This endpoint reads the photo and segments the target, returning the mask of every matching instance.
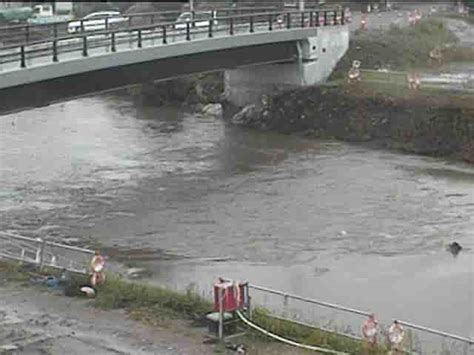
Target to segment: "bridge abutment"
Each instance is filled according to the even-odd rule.
[[[347,26],[338,26],[337,28],[331,27],[319,27],[315,36],[297,42],[299,56],[295,61],[288,63],[273,63],[244,67],[225,71],[225,88],[229,101],[238,106],[243,106],[259,101],[262,95],[288,90],[295,88],[320,84],[326,81],[339,61],[349,48],[349,30]]]

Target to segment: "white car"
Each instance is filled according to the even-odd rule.
[[[82,20],[83,24],[83,29],[80,20],[76,21],[73,21],[68,24],[68,33],[77,33],[83,31],[94,31],[105,30],[118,25],[127,21],[128,21],[128,17],[124,17],[117,11],[100,11],[102,12],[97,12],[86,15]]]
[[[194,24],[191,24],[192,15],[191,12],[185,12],[180,15],[176,21],[174,27],[177,30],[185,30],[187,27],[187,22],[190,22],[190,28],[195,27],[204,28],[209,26],[209,21],[213,18],[213,26],[215,26],[219,23],[216,19],[216,11],[205,11],[203,12],[195,12],[194,17]]]

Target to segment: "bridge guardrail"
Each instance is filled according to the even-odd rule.
[[[195,39],[203,39],[203,34],[207,34],[207,38],[211,38],[216,35],[222,34],[231,36],[237,34],[245,33],[245,29],[250,33],[265,31],[297,29],[344,24],[344,12],[336,10],[319,11],[315,10],[304,11],[268,12],[212,18],[206,27],[192,26],[200,20],[176,22],[172,22],[150,25],[138,26],[124,30],[101,31],[56,37],[51,40],[41,40],[32,42],[28,45],[13,45],[0,48],[0,71],[5,64],[17,62],[21,68],[25,68],[32,59],[49,56],[52,62],[58,62],[60,54],[80,51],[83,57],[88,57],[90,49],[104,47],[107,51],[116,52],[120,44],[128,41],[130,45],[136,44],[136,48],[142,48],[145,42],[152,45],[156,45],[155,40],[160,39],[162,45],[181,40],[188,41]],[[185,29],[175,29],[176,25],[184,25]]]
[[[272,312],[269,316],[278,320],[284,320],[307,327],[320,329],[361,341],[360,328],[364,320],[371,312],[356,309],[288,293],[248,283],[248,288],[258,293],[251,293],[252,308],[259,304]],[[474,353],[474,339],[437,330],[399,319],[398,322],[407,328],[404,345],[404,352],[411,354],[451,354],[468,355]],[[388,326],[381,325],[383,330],[379,334],[379,343],[383,343],[386,339]]]
[[[23,24],[4,26],[0,26],[0,47],[11,44],[26,45],[39,39],[52,39],[60,35],[68,34],[68,23],[80,21],[82,29],[84,28],[83,24],[88,21],[83,18],[73,20],[52,23],[38,24]],[[105,21],[105,30],[131,28],[137,26],[160,24],[170,22],[176,20],[183,11],[163,11],[159,12],[154,12],[126,14],[108,17]],[[216,11],[227,16],[252,13],[257,12],[269,12],[277,10],[275,6],[268,6],[264,7],[249,7],[225,8],[215,7],[204,8],[195,12],[210,11]],[[109,26],[109,21],[115,18],[123,18],[123,16],[129,20],[117,27],[113,22]]]

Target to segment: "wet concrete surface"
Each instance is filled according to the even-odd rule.
[[[136,321],[130,320],[123,311],[103,311],[93,308],[91,301],[67,298],[51,291],[9,284],[0,286],[0,353],[3,349],[8,354],[27,354],[32,355],[53,354],[58,355],[63,354],[80,355],[91,353],[108,355],[109,354],[213,354],[213,349],[202,343],[203,329],[189,329],[181,322],[171,320],[166,322],[166,327],[150,327]]]

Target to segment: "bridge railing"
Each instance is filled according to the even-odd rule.
[[[52,39],[59,36],[64,36],[68,35],[68,27],[71,22],[79,22],[82,33],[84,31],[84,26],[88,20],[83,18],[73,20],[39,24],[18,24],[14,25],[0,26],[0,48],[11,44],[26,45],[39,40]],[[105,30],[122,29],[127,29],[139,26],[160,24],[175,21],[183,11],[162,11],[160,12],[154,12],[127,14],[107,17],[104,21]],[[275,6],[268,6],[264,7],[251,7],[223,8],[217,7],[201,9],[195,13],[207,11],[216,11],[219,16],[243,15],[252,13],[269,12],[277,10]],[[126,18],[126,21],[118,23],[114,20]]]
[[[289,322],[310,328],[320,329],[356,340],[361,340],[361,327],[365,319],[369,316],[370,312],[323,301],[284,292],[252,284],[248,284],[250,292],[252,308],[263,307],[271,312],[269,316],[275,319]],[[474,339],[445,332],[422,326],[408,321],[398,320],[407,330],[403,346],[405,353],[414,354],[441,354],[472,355],[474,351]],[[387,342],[387,330],[391,324],[379,324],[380,328],[378,341],[381,345]]]
[[[150,46],[163,45],[171,43],[224,36],[270,31],[314,28],[323,26],[344,25],[344,11],[332,10],[319,11],[313,10],[307,11],[266,12],[211,18],[204,27],[201,20],[162,23],[158,24],[137,26],[131,28],[101,31],[54,37],[53,39],[38,40],[26,45],[11,45],[0,48],[0,70],[4,69],[6,65],[10,64],[9,70],[16,63],[19,67],[24,68],[35,64],[35,59],[43,58],[38,64],[44,64],[49,61],[56,62],[67,55],[67,59],[75,59],[79,57],[86,57],[97,53],[97,49],[101,48],[102,52],[115,52],[120,50]],[[76,54],[75,58],[70,58],[72,53]]]

